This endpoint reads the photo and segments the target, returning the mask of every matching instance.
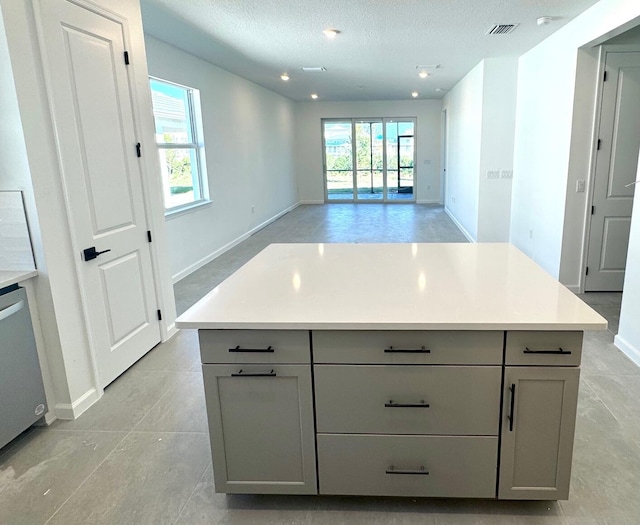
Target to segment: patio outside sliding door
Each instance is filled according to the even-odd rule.
[[[327,119],[322,121],[325,186],[325,201],[332,202],[415,202],[415,119],[375,119]]]

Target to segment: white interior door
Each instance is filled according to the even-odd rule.
[[[79,247],[81,291],[101,386],[106,386],[161,340],[154,288],[142,183],[142,170],[138,159],[132,100],[129,88],[129,73],[124,60],[126,21],[115,19],[65,0],[40,0],[41,47],[58,141],[59,159],[61,165],[75,246]],[[92,247],[103,253],[92,259],[81,252]]]
[[[599,145],[596,161],[593,200],[585,286],[585,291],[621,291],[623,286],[634,191],[633,183],[637,172],[640,143],[640,52],[607,52],[605,59],[606,80],[603,84],[599,134]]]

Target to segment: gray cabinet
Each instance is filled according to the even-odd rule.
[[[501,499],[544,499],[555,500],[568,498],[579,380],[579,369],[575,367],[506,367],[503,396],[503,411],[499,491],[497,496]]]
[[[317,494],[311,372],[309,365],[253,364],[232,365],[203,364],[203,371],[216,491],[226,493],[300,494]]]

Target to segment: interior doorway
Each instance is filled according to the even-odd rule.
[[[325,195],[325,202],[416,202],[416,118],[366,118],[364,119],[323,119],[323,152]]]
[[[600,77],[601,87],[595,126],[595,161],[593,172],[591,212],[588,231],[584,291],[601,291],[620,292],[623,288],[633,202],[640,144],[640,48],[622,49],[618,46],[604,46],[602,50],[602,73]]]

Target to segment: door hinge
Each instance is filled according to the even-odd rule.
[[[125,65],[129,65],[130,63],[129,55],[128,51],[124,51],[124,59]]]
[[[606,82],[607,80],[607,72],[605,69],[603,76],[603,82]]]
[[[152,237],[150,229],[149,231],[148,229],[147,234],[148,242],[151,243],[152,241]]]
[[[138,143],[136,145],[136,151],[137,157],[141,157],[141,145],[142,144]]]
[[[157,317],[160,322],[162,319],[162,314],[160,309],[158,309],[157,312]]]
[[[591,215],[594,215],[595,211],[595,206],[592,206],[591,209]]]
[[[597,150],[600,150],[601,146],[601,139],[598,139],[597,142]]]
[[[588,275],[589,273],[589,268],[587,265],[585,275]]]

